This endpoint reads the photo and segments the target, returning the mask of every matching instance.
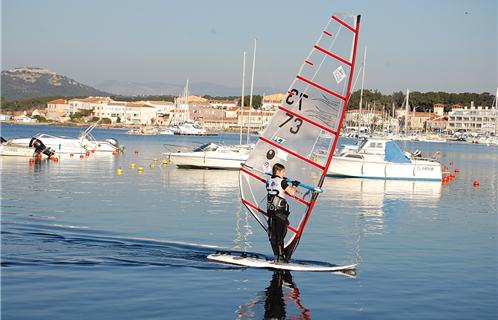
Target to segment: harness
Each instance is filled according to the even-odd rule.
[[[281,211],[288,212],[288,206],[287,202],[285,198],[285,191],[282,187],[282,183],[283,179],[277,176],[274,176],[266,182],[266,186],[268,194],[267,195],[267,203],[268,211],[277,213],[278,211],[283,212]]]

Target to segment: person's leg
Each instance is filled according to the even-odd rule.
[[[284,243],[285,237],[287,230],[287,225],[285,221],[281,219],[276,219],[274,220],[278,220],[275,227],[275,239],[277,247],[278,259],[276,259],[280,262],[284,262],[285,260],[284,251],[285,253],[284,247]]]
[[[278,240],[277,235],[278,231],[275,218],[270,218],[269,221],[269,226],[268,233],[273,253],[274,253],[275,259],[277,259],[279,252]]]

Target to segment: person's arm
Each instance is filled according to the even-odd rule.
[[[287,193],[292,196],[294,196],[296,191],[296,187],[290,184],[285,180],[282,180],[282,189]]]

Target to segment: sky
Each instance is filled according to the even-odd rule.
[[[254,38],[258,38],[256,59],[255,86],[264,86],[286,90],[331,15],[337,11],[363,15],[359,41],[358,63],[362,62],[364,46],[368,46],[364,88],[375,89],[387,94],[408,89],[412,91],[495,92],[497,87],[498,8],[496,0],[286,0],[253,0],[249,1],[227,0],[145,0],[141,1],[119,0],[1,0],[2,70],[23,66],[43,67],[86,84],[94,85],[104,80],[120,80],[138,82],[162,82],[180,84],[188,79],[192,82],[209,82],[235,87],[241,86],[243,52],[247,51],[247,82],[250,78]]]

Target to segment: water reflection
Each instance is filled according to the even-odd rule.
[[[238,177],[238,171],[214,170],[182,169],[179,169],[170,167],[165,171],[162,182],[169,186],[173,186],[180,185],[184,188],[188,187],[189,191],[195,191],[197,190],[205,192],[215,200],[219,197],[230,193],[235,200],[239,201],[238,186],[239,188]]]
[[[256,298],[245,304],[237,306],[237,319],[251,319],[255,317],[254,307],[263,303],[264,299],[264,319],[284,319],[288,318],[297,319],[311,319],[310,310],[303,305],[300,296],[300,292],[293,280],[290,271],[282,270],[274,271],[269,285],[263,293],[258,295]],[[298,314],[292,314],[291,303],[295,305]]]
[[[361,216],[364,224],[363,229],[365,234],[383,234],[386,214],[394,210],[398,210],[401,205],[413,207],[438,208],[442,192],[442,183],[433,181],[378,180],[374,179],[340,178],[325,179],[323,186],[325,191],[319,200],[323,203],[327,203],[334,207],[354,208],[353,214]]]
[[[249,221],[250,219],[249,214],[243,205],[240,203],[238,209],[236,213],[236,236],[234,240],[233,239],[234,244],[233,249],[247,252],[252,246],[249,237],[253,234],[251,225]]]

